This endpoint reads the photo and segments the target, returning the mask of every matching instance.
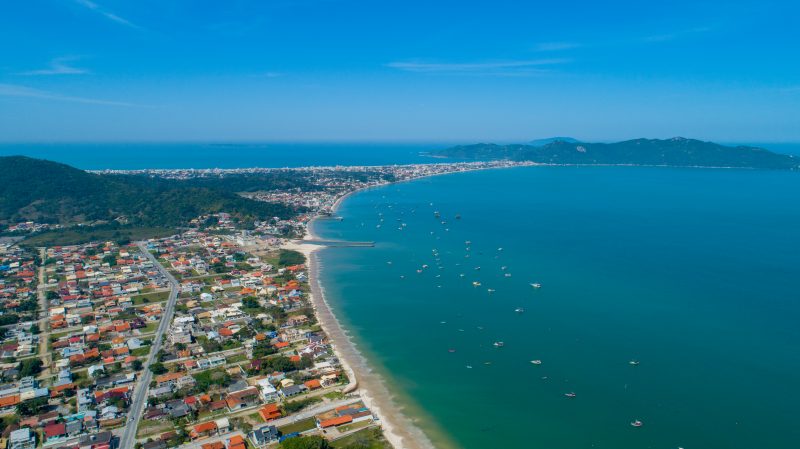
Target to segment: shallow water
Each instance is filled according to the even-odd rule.
[[[377,241],[376,248],[330,248],[319,253],[324,266],[321,276],[330,303],[377,371],[383,372],[403,400],[426,411],[421,427],[444,430],[464,448],[507,447],[688,448],[794,448],[800,439],[795,409],[800,396],[797,385],[800,302],[796,281],[800,278],[800,174],[786,172],[615,167],[533,167],[442,176],[361,192],[345,200],[339,212],[345,221],[318,221],[314,230],[325,237]],[[645,423],[640,429],[629,425],[636,418]],[[542,282],[542,289],[531,289],[530,282]]]

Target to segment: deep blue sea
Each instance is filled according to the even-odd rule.
[[[321,251],[321,280],[330,302],[362,350],[398,394],[399,401],[440,446],[451,445],[471,449],[498,447],[638,449],[647,448],[800,448],[797,406],[800,401],[800,288],[800,174],[795,172],[617,167],[531,167],[441,176],[365,191],[346,199],[339,212],[344,221],[318,221],[316,231],[325,237],[377,242],[375,248],[331,248]]]

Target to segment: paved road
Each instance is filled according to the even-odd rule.
[[[48,350],[49,332],[48,319],[39,318],[40,333],[39,336],[39,349],[38,354],[41,358],[43,363],[43,368],[40,375],[46,378],[51,375],[50,369],[52,362],[52,358],[51,354]],[[45,280],[45,268],[46,252],[44,248],[40,248],[39,252],[41,263],[38,275],[38,296],[40,316],[49,317],[48,303]]]
[[[170,326],[174,312],[179,290],[178,282],[155,258],[147,249],[145,242],[138,242],[137,245],[142,252],[166,278],[170,282],[171,290],[160,323],[155,335],[149,355],[145,362],[141,373],[135,387],[132,402],[128,414],[128,420],[120,440],[120,449],[131,449],[135,446],[137,428],[145,406],[149,387],[152,377],[152,373],[149,368],[152,363],[154,363],[161,346],[164,333]]]

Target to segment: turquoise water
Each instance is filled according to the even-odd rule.
[[[600,167],[535,167],[441,176],[362,192],[346,200],[339,211],[345,220],[316,222],[316,231],[325,237],[377,241],[376,248],[330,248],[321,252],[322,280],[331,304],[375,368],[381,371],[411,410],[425,410],[420,423],[441,446],[448,439],[463,448],[510,447],[553,448],[797,448],[800,440],[797,422],[800,319],[800,173],[758,171]],[[644,423],[639,429],[629,425],[636,418]],[[531,289],[530,282],[542,282],[542,289]],[[504,341],[504,348],[492,347],[494,341]]]

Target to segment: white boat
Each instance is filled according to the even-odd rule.
[[[633,420],[635,421],[631,422],[631,426],[636,427],[641,427],[643,424],[643,422],[639,420]]]
[[[507,278],[513,276],[509,273],[505,273],[504,276]]]
[[[541,284],[539,283],[531,283],[530,286],[536,289],[541,288]]]
[[[515,309],[515,312],[518,313],[524,313],[524,309],[525,308],[519,307]]]
[[[493,343],[493,346],[499,348],[504,346],[504,342],[500,341],[498,341]]]
[[[481,285],[481,283],[477,281],[475,281],[471,284],[475,287],[477,287]]]
[[[566,393],[564,396],[568,398],[575,398],[576,396],[577,395],[573,392],[568,392],[570,393]]]
[[[541,365],[542,363],[542,361],[537,359],[536,360],[532,360],[531,363],[535,365]]]
[[[493,289],[489,288],[488,290],[487,288],[488,293],[492,294],[491,293],[495,292],[495,289]]]
[[[629,360],[629,365],[633,366],[637,366],[641,363],[639,361],[635,360],[631,360],[630,362]]]

